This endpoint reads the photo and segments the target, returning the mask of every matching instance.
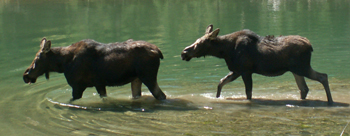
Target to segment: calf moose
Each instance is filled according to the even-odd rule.
[[[292,72],[294,76],[299,89],[300,89],[301,99],[305,99],[309,90],[306,84],[304,77],[314,80],[319,81],[324,87],[327,95],[328,103],[332,105],[333,101],[329,87],[327,74],[319,73],[312,69],[310,64],[311,58],[311,53],[313,49],[308,39],[297,35],[283,36],[277,37],[271,36],[261,37],[255,33],[249,30],[243,30],[222,36],[218,36],[220,28],[213,31],[213,25],[209,25],[206,30],[205,35],[198,39],[191,45],[187,47],[182,51],[181,56],[183,60],[189,61],[194,57],[200,58],[198,57],[209,55],[224,59],[230,71],[225,77],[221,79],[217,89],[217,93],[216,97],[220,97],[221,89],[224,85],[235,80],[241,75],[245,85],[247,99],[252,99],[252,73],[255,73],[267,76],[278,76],[283,74],[288,71]]]
[[[49,72],[65,73],[64,74],[68,83],[73,89],[72,94],[73,98],[70,100],[75,100],[81,98],[85,89],[88,87],[95,87],[101,98],[102,97],[107,97],[105,86],[120,86],[131,82],[132,98],[137,98],[141,96],[141,86],[143,82],[146,85],[154,97],[159,100],[163,100],[166,99],[166,95],[160,89],[157,82],[157,74],[160,63],[160,59],[163,59],[163,55],[157,46],[144,41],[134,41],[131,39],[121,43],[114,43],[104,44],[88,39],[78,42],[66,47],[55,47],[51,48],[51,41],[47,41],[46,38],[42,38],[40,46],[41,48],[37,53],[31,65],[24,71],[23,78],[25,83],[35,83],[37,78],[45,73],[46,78],[49,79]]]

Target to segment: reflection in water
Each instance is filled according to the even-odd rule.
[[[271,6],[270,10],[275,11],[279,11],[280,9],[281,0],[268,0],[268,4]]]
[[[296,107],[347,107],[350,105],[347,103],[336,102],[332,105],[330,105],[326,102],[328,101],[312,100],[281,100],[263,99],[254,99],[248,104],[251,105],[255,105],[253,104],[259,105],[276,106]],[[236,100],[234,99],[226,99],[229,100]]]
[[[49,103],[44,102],[41,104],[46,106],[55,115],[59,115],[60,120],[55,122],[57,126],[70,122],[75,129],[69,133],[74,134],[78,133],[94,135],[99,134],[134,134],[151,135],[155,134],[160,135],[175,134],[196,135],[219,134],[223,135],[232,134],[247,135],[245,134],[253,135],[261,133],[275,135],[316,134],[323,134],[327,133],[332,134],[340,134],[348,120],[341,120],[348,115],[349,110],[347,107],[350,105],[346,103],[335,102],[333,108],[328,108],[326,101],[312,100],[284,100],[254,99],[250,101],[241,98],[239,99],[217,99],[200,96],[186,95],[176,98],[172,98],[162,101],[157,101],[150,95],[146,95],[137,100],[110,97],[103,99],[87,97],[69,104],[67,103],[56,102],[49,98],[47,98]],[[331,130],[327,126],[333,126]],[[47,97],[51,97],[49,92]],[[334,128],[337,132],[333,132]]]
[[[53,99],[47,98],[48,101],[52,103],[60,106],[65,107],[76,109],[80,109],[98,111],[109,111],[120,112],[131,111],[138,112],[136,111],[145,112],[151,112],[157,110],[195,110],[199,108],[192,105],[191,106],[191,102],[187,100],[179,99],[168,99],[163,101],[159,101],[149,96],[144,96],[139,99],[135,100],[129,99],[117,99],[110,97],[106,98],[98,99],[85,98],[84,100],[78,100],[71,103],[66,103],[54,101]]]

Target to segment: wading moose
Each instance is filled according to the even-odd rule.
[[[55,47],[51,48],[51,41],[47,41],[46,38],[42,38],[40,46],[41,48],[37,53],[31,65],[26,70],[23,75],[24,83],[35,83],[37,78],[45,73],[46,78],[49,79],[49,72],[65,73],[64,74],[68,83],[73,89],[72,94],[73,98],[70,100],[75,100],[81,98],[85,89],[88,87],[95,87],[101,98],[102,97],[106,97],[106,86],[120,86],[131,82],[132,98],[137,98],[141,96],[141,86],[143,82],[146,85],[154,97],[159,100],[163,100],[166,99],[166,95],[160,89],[157,82],[157,74],[160,63],[160,59],[163,59],[163,55],[157,46],[144,41],[134,41],[131,39],[121,43],[114,43],[104,44],[88,39],[78,42],[66,47]]]
[[[327,74],[319,73],[312,69],[310,64],[311,58],[311,53],[313,49],[308,39],[297,35],[283,36],[277,37],[271,36],[261,37],[255,33],[249,30],[243,30],[222,36],[218,36],[220,28],[213,31],[213,25],[209,25],[206,30],[205,35],[198,39],[191,45],[187,47],[182,51],[181,56],[183,60],[189,61],[194,57],[199,57],[209,55],[224,59],[230,71],[225,77],[221,79],[217,89],[217,93],[216,97],[220,97],[221,89],[224,85],[235,80],[236,79],[241,76],[245,85],[247,99],[252,99],[252,74],[255,73],[267,76],[278,76],[283,74],[288,71],[292,72],[295,78],[298,88],[300,89],[301,99],[305,99],[309,90],[306,84],[304,77],[314,80],[319,81],[324,87],[327,95],[328,103],[332,105],[333,101],[329,87]]]

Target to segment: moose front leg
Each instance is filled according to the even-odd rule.
[[[245,73],[241,75],[245,85],[247,99],[251,100],[252,96],[252,73]]]
[[[217,93],[216,97],[219,98],[221,94],[222,87],[226,84],[233,81],[239,77],[240,75],[236,73],[232,72],[229,72],[226,76],[221,79],[219,84],[217,88]]]
[[[137,78],[131,82],[131,86],[132,96],[134,99],[138,99],[137,98],[141,97],[142,93],[141,94],[141,89],[142,83],[140,79],[138,78]]]
[[[79,99],[82,97],[84,90],[85,92],[86,87],[78,86],[73,86],[72,89],[73,89],[72,92],[72,97],[74,97],[70,100],[73,101]]]
[[[309,91],[309,89],[305,81],[305,78],[302,76],[296,75],[298,74],[293,73],[294,76],[298,87],[300,91],[301,97],[301,99],[306,99],[307,95]]]

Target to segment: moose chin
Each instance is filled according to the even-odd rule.
[[[283,74],[288,71],[292,72],[298,87],[300,89],[301,99],[306,99],[309,90],[304,78],[305,77],[319,82],[324,86],[329,105],[333,103],[333,102],[329,86],[327,74],[320,73],[312,69],[310,64],[311,58],[311,53],[313,49],[308,39],[297,35],[283,36],[276,37],[272,36],[261,37],[252,31],[248,30],[243,30],[222,36],[218,36],[220,29],[213,30],[213,25],[209,25],[206,30],[204,36],[197,39],[194,43],[183,50],[181,54],[182,60],[190,61],[194,57],[198,58],[204,56],[209,55],[224,59],[230,71],[225,77],[221,79],[217,89],[217,97],[220,97],[221,90],[224,85],[235,80],[236,79],[241,76],[245,85],[247,99],[252,99],[252,74],[255,73],[267,76],[278,76]]]
[[[66,47],[51,47],[51,41],[43,38],[40,44],[40,48],[31,64],[25,71],[23,75],[24,82],[30,84],[35,83],[38,77],[44,74],[47,79],[49,79],[49,72],[54,72],[63,73],[68,83],[72,88],[72,100],[80,99],[82,97],[84,90],[88,87],[95,87],[101,98],[102,97],[106,97],[106,86],[119,86],[127,84],[131,82],[131,89],[133,98],[139,98],[141,95],[141,87],[142,83],[146,85],[154,97],[159,100],[165,100],[166,96],[159,87],[157,81],[157,76],[160,63],[160,59],[163,59],[163,55],[157,46],[144,41],[133,41],[132,39],[119,43],[110,43],[106,44],[97,42],[93,40],[87,39],[78,42]]]

